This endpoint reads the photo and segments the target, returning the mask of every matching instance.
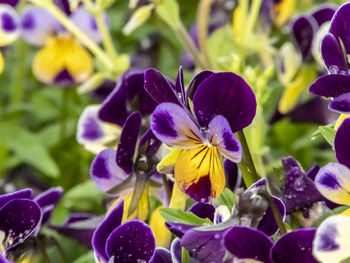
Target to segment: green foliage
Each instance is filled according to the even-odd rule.
[[[168,222],[172,222],[185,224],[194,225],[201,225],[210,224],[212,223],[208,218],[204,219],[200,218],[191,212],[186,212],[181,209],[169,208],[161,208],[159,211],[160,215]]]
[[[156,5],[156,11],[157,15],[163,19],[173,30],[177,30],[179,28],[180,24],[179,6],[176,0],[164,0],[160,2],[160,3]]]

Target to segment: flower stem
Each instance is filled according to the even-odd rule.
[[[203,56],[207,69],[211,68],[211,64],[209,55],[207,47],[208,25],[208,19],[210,15],[210,9],[213,2],[213,0],[201,0],[201,1],[198,8],[197,14],[198,36],[199,44],[199,48]]]
[[[255,182],[259,180],[259,177],[256,171],[256,169],[249,149],[244,132],[242,131],[237,132],[238,137],[242,146],[243,153],[243,157],[241,162],[238,165],[242,173],[243,179],[247,188]]]
[[[65,28],[69,31],[84,45],[112,72],[113,67],[113,63],[110,57],[95,43],[83,32],[55,5],[50,1],[32,0],[28,0],[36,5],[44,8],[54,16]]]
[[[199,67],[203,69],[207,69],[209,68],[203,60],[203,58],[185,28],[181,22],[180,25],[176,31],[174,32],[176,33],[184,48],[184,49],[190,53],[195,61],[195,64]]]
[[[103,13],[104,12],[98,11],[95,15],[97,26],[102,36],[103,42],[104,47],[110,57],[114,60],[116,60],[118,56],[118,55],[115,48],[110,34],[106,26],[106,24]]]
[[[51,261],[49,257],[48,256],[46,249],[44,245],[38,236],[35,240],[38,247],[42,255],[43,259],[44,262],[47,263],[51,263]]]

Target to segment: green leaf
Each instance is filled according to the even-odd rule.
[[[156,9],[156,14],[169,25],[172,29],[176,30],[179,28],[180,24],[179,12],[179,8],[178,4],[176,0],[164,0],[159,4],[157,4]]]
[[[40,171],[47,176],[55,178],[59,176],[59,170],[55,162],[51,157],[49,153],[39,138],[32,133],[26,130],[22,127],[12,123],[8,122],[2,122],[0,125],[0,143],[10,150],[13,151],[15,156],[19,158],[21,161],[31,165]]]
[[[350,206],[341,206],[329,211],[321,216],[316,220],[313,222],[312,227],[319,227],[319,226],[324,220],[333,215],[336,215],[341,213],[350,208]]]
[[[220,196],[215,199],[214,202],[216,206],[224,205],[227,206],[230,211],[231,211],[233,206],[235,202],[235,195],[230,189],[226,188],[225,188]]]
[[[334,141],[336,133],[336,129],[335,131],[332,127],[326,126],[321,126],[320,125],[319,130],[321,134],[332,147],[334,147]]]
[[[185,224],[196,225],[203,225],[212,224],[211,220],[207,218],[205,219],[201,218],[197,216],[191,212],[186,212],[181,209],[171,208],[161,208],[159,212],[162,217],[168,222],[173,222]]]

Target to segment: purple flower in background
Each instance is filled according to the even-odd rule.
[[[133,220],[123,224],[121,224],[123,216],[123,208],[124,204],[122,200],[106,217],[93,234],[92,245],[96,258],[99,262],[108,263],[113,262],[117,263],[128,262],[150,262],[155,250],[155,240],[152,232],[149,226],[142,222],[137,220]]]
[[[16,12],[14,8],[12,6],[5,3],[5,4],[0,3],[0,32],[1,36],[0,41],[0,45],[1,47],[6,46],[12,43],[19,37],[20,33],[20,24],[19,17]]]
[[[145,70],[145,88],[156,102],[160,103],[151,116],[151,128],[155,136],[165,144],[175,147],[173,151],[162,160],[169,160],[167,167],[162,167],[165,162],[158,164],[158,171],[165,170],[174,170],[175,179],[180,189],[196,201],[203,202],[208,202],[210,198],[215,198],[221,193],[225,185],[225,179],[222,156],[234,162],[241,162],[241,147],[233,133],[241,130],[250,124],[255,116],[256,104],[254,93],[245,81],[240,77],[232,73],[213,73],[209,71],[204,71],[195,76],[186,91],[183,83],[182,70],[180,69],[175,86],[165,79],[160,72],[154,69]],[[193,100],[193,116],[188,107],[189,99]]]
[[[348,18],[350,11],[350,3],[346,3],[337,10],[331,22],[329,32],[323,39],[321,49],[322,57],[329,74],[320,77],[310,86],[309,91],[312,93],[329,98],[333,98],[329,105],[329,109],[341,113],[350,113],[350,80],[348,54],[350,53],[350,38],[349,40],[350,30]]]

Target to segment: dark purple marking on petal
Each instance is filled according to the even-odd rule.
[[[311,57],[311,51],[314,34],[315,34],[318,26],[317,25],[317,21],[311,16],[302,16],[293,22],[292,29],[291,29],[295,44],[301,53],[304,61],[308,61]]]
[[[55,84],[63,86],[67,86],[71,85],[75,83],[74,79],[70,73],[67,69],[64,69],[56,75],[53,81]]]
[[[14,199],[19,199],[17,198],[26,199],[31,199],[33,193],[32,189],[28,188],[27,189],[23,189],[12,193],[6,194],[0,196],[0,208],[4,206],[5,204]]]
[[[316,10],[311,14],[315,19],[316,20],[319,27],[323,24],[329,21],[331,21],[332,18],[337,9],[337,6],[332,4],[324,4],[319,6],[318,5],[317,10]]]
[[[156,111],[152,116],[152,129],[163,136],[171,137],[175,138],[177,137],[177,133],[175,129],[174,128],[175,124],[169,112],[165,111]]]
[[[157,248],[154,253],[153,258],[152,258],[150,263],[171,263],[173,262],[172,259],[170,252],[166,249],[162,248]]]
[[[32,13],[29,12],[22,15],[21,20],[21,24],[22,28],[26,30],[30,30],[34,29],[35,25],[35,20]]]
[[[99,178],[105,179],[109,179],[111,176],[108,169],[107,170],[108,165],[106,162],[106,158],[103,157],[104,153],[103,155],[104,152],[100,152],[100,154],[96,156],[94,160],[91,165],[91,170],[90,172],[92,176]],[[109,152],[115,151],[112,149],[108,150],[107,148],[105,151],[107,156],[107,151],[111,151]],[[99,155],[102,155],[100,159],[99,156]]]
[[[232,133],[227,131],[224,131],[222,136],[223,140],[226,150],[230,151],[234,151],[236,152],[240,150],[240,147],[236,140],[232,137]]]
[[[350,114],[350,93],[345,93],[347,94],[343,94],[335,98],[330,102],[329,107],[330,110],[334,111],[339,113]]]
[[[284,183],[281,189],[282,193],[282,200],[286,207],[286,213],[288,214],[292,212],[304,209],[309,207],[316,202],[323,201],[324,199],[317,189],[312,179],[306,176],[301,170],[296,160],[292,157],[287,157],[282,159],[283,164],[285,172],[285,176]]]
[[[134,112],[126,120],[121,133],[117,148],[116,159],[117,165],[123,169],[127,174],[131,173],[134,164],[133,159],[135,151],[139,132],[141,125],[142,117],[139,112]]]
[[[194,110],[198,121],[201,126],[207,127],[210,121],[217,115],[221,115],[225,117],[231,126],[232,132],[236,132],[241,130],[252,122],[256,112],[256,101],[254,93],[247,83],[239,76],[233,73],[227,72],[222,73],[214,73],[201,82],[195,93],[193,98]]]
[[[350,3],[345,3],[337,10],[332,19],[331,24],[329,31],[332,34],[338,39],[340,38],[344,45],[347,54],[350,54],[350,29],[348,21],[349,16],[350,12]]]
[[[108,258],[105,248],[106,243],[108,238],[113,231],[118,227],[119,227],[122,221],[123,216],[124,202],[120,201],[116,207],[112,211],[103,221],[98,227],[95,231],[92,238],[92,246],[97,258],[103,260],[104,262],[108,262]]]
[[[192,253],[192,257],[198,260],[203,263],[222,262],[225,254],[225,249],[222,243],[223,237],[227,230],[226,229],[222,230],[212,231],[205,231],[197,229],[191,229],[185,233],[185,234],[181,239],[181,245],[185,248]]]
[[[214,206],[210,204],[200,203],[195,203],[188,211],[193,213],[199,217],[204,219],[207,218],[211,220],[213,223],[214,218],[215,208]]]
[[[327,34],[326,34],[322,40],[321,47],[321,52],[323,60],[329,72],[332,74],[347,73],[348,69],[348,65],[346,61],[346,57],[344,55],[341,47],[338,41],[335,37],[335,36],[329,33]]]
[[[336,134],[334,144],[336,155],[337,158],[340,163],[346,166],[350,169],[350,156],[349,152],[350,146],[350,135],[349,137],[350,131],[350,118],[346,118],[338,129]]]
[[[318,182],[320,184],[324,186],[332,189],[336,189],[341,188],[341,187],[333,174],[329,173],[325,173]]]
[[[32,200],[26,199],[14,199],[5,204],[0,210],[0,231],[2,231],[6,234],[2,244],[6,251],[13,247],[21,243],[29,236],[33,233],[40,224],[42,216],[41,210],[38,204]]]
[[[315,82],[310,85],[309,92],[310,92],[317,95],[323,96],[328,98],[331,97],[336,97],[346,93],[350,93],[350,75],[336,74],[328,74],[330,75],[325,75],[318,78]]]
[[[142,222],[137,220],[133,220],[123,224],[115,229],[110,235],[107,240],[106,247],[106,252],[109,258],[114,257],[114,262],[116,263],[131,262],[129,263],[140,262],[149,262],[153,255],[155,248],[156,248],[154,236],[149,226]]]
[[[234,226],[228,231],[226,233],[224,237],[224,244],[226,248],[231,253],[238,258],[243,259],[253,259],[261,261],[265,263],[270,263],[269,253],[273,243],[271,239],[267,235],[260,231],[252,228],[240,226]]]
[[[13,16],[8,13],[3,13],[1,16],[1,25],[3,30],[7,32],[11,32],[16,31],[17,27],[17,24]]]
[[[279,228],[276,221],[271,208],[269,207],[268,207],[264,215],[261,219],[258,225],[257,229],[264,232],[266,235],[270,236],[275,235]],[[284,222],[284,220],[286,216],[286,208],[282,201],[279,198],[273,197],[273,199],[278,209],[282,219]]]
[[[144,87],[145,89],[154,100],[159,103],[168,102],[176,103],[177,104],[181,105],[181,104],[170,82],[158,71],[152,68],[145,70],[144,77],[145,81],[144,83]]]
[[[86,140],[93,141],[98,139],[104,136],[104,134],[102,130],[101,131],[100,126],[95,117],[89,117],[84,121],[83,126],[84,126],[83,129],[82,138]]]
[[[323,251],[327,251],[327,252],[331,251],[336,250],[339,248],[339,244],[336,243],[336,237],[338,234],[337,228],[333,225],[329,224],[327,230],[320,233],[320,240],[318,244],[317,250]]]
[[[196,182],[198,183],[194,183],[187,188],[186,190],[186,194],[190,196],[193,199],[198,202],[205,203],[209,201],[209,198],[211,194],[211,184],[210,177],[208,174],[207,176],[203,176]]]
[[[315,235],[316,229],[300,229],[288,233],[282,236],[273,246],[270,252],[271,258],[274,263],[293,263],[298,262],[317,263],[318,261],[313,257],[312,252],[312,244]]]
[[[180,238],[190,229],[197,227],[197,225],[191,225],[178,223],[172,222],[166,222],[165,224],[166,226],[169,230],[171,232],[176,236]]]

